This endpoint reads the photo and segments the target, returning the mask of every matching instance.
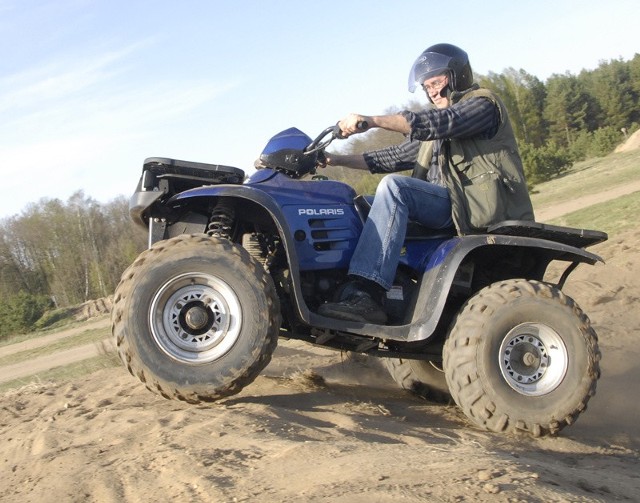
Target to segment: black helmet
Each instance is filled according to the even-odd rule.
[[[432,46],[426,49],[417,59],[411,69],[408,83],[410,92],[414,92],[417,86],[421,87],[426,79],[446,73],[449,77],[449,86],[452,91],[462,91],[467,89],[473,85],[473,76],[467,53],[461,49],[451,44],[441,43]]]

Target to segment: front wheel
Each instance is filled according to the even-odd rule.
[[[479,426],[497,432],[527,432],[536,437],[556,433],[566,426],[573,423],[595,393],[597,381],[600,375],[597,337],[587,317],[573,300],[551,285],[535,281],[509,280],[494,284],[482,290],[468,301],[455,320],[444,347],[444,370],[451,394],[466,415]]]
[[[228,241],[201,235],[182,235],[156,244],[141,254],[125,272],[115,292],[112,314],[112,329],[119,355],[130,372],[144,382],[149,389],[165,397],[195,403],[215,400],[238,392],[253,380],[268,363],[276,346],[280,325],[279,303],[271,277],[243,248]]]

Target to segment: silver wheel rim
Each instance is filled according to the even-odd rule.
[[[513,328],[505,337],[500,347],[499,354],[501,372],[505,380],[511,388],[524,395],[531,396],[540,396],[550,393],[558,387],[565,377],[568,366],[568,352],[564,343],[558,333],[546,325],[537,323],[524,323]]]
[[[190,364],[202,364],[216,360],[228,352],[238,339],[241,327],[242,311],[237,295],[227,283],[214,276],[202,273],[189,273],[174,277],[165,283],[153,297],[149,314],[149,320],[153,338],[164,353],[175,360]]]

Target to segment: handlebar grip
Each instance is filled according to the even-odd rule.
[[[366,131],[369,127],[368,121],[364,120],[362,121],[358,121],[356,124],[356,128],[360,131]],[[338,125],[337,125],[333,127],[334,136],[339,139],[346,139],[347,137],[343,135]]]

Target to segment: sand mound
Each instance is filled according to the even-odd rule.
[[[615,149],[615,152],[624,152],[640,148],[640,129],[634,133],[623,143]]]

